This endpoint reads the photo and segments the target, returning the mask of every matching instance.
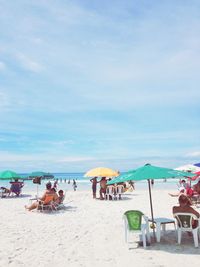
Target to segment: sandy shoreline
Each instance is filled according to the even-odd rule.
[[[27,204],[29,199],[35,192],[26,193],[22,198],[14,198],[0,199],[1,218],[0,223],[0,266],[28,266],[32,267],[39,266],[43,267],[58,266],[81,266],[85,267],[94,266],[132,266],[134,262],[137,266],[197,266],[200,252],[200,248],[196,249],[194,247],[192,238],[184,234],[181,246],[176,243],[176,238],[173,226],[168,225],[166,234],[162,236],[160,244],[154,243],[145,250],[136,243],[139,239],[136,235],[130,250],[124,240],[124,226],[122,218],[124,211],[131,209],[138,209],[142,211],[150,217],[150,211],[148,190],[137,190],[132,193],[126,194],[122,201],[107,201],[93,200],[91,192],[87,191],[68,192],[65,200],[68,208],[63,211],[55,212],[50,214],[35,212],[29,212],[24,209],[24,205]],[[169,196],[168,191],[162,190],[153,190],[154,216],[172,218],[171,207],[177,203],[177,199]]]

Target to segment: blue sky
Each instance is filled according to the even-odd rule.
[[[109,0],[56,1],[52,0],[18,0],[14,1],[0,0],[0,126],[0,170],[11,169],[20,172],[29,172],[37,170],[56,172],[77,172],[100,166],[110,167],[119,170],[124,171],[138,167],[148,162],[158,166],[175,167],[189,163],[200,162],[200,126],[199,122],[200,104],[200,74],[200,2],[196,0],[187,1]]]

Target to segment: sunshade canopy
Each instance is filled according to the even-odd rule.
[[[94,176],[99,177],[115,177],[119,175],[119,172],[116,171],[112,169],[103,167],[97,167],[99,168],[95,168],[90,170],[86,173],[85,173],[84,177],[96,177]]]
[[[4,170],[6,171],[0,172],[0,179],[2,180],[6,180],[17,179],[21,178],[20,175],[13,171],[9,170]]]
[[[40,171],[36,171],[38,172],[33,172],[28,176],[31,177],[41,177],[47,174],[47,173]]]
[[[175,170],[183,171],[187,171],[194,172],[200,171],[200,167],[199,167],[196,165],[191,164],[188,164],[175,168]]]
[[[195,176],[195,174],[188,172],[177,171],[172,169],[160,167],[158,167],[148,164],[145,165],[135,170],[132,170],[123,174],[116,178],[108,182],[108,184],[111,184],[123,182],[131,180],[138,181],[142,180],[155,179],[175,178],[180,177],[191,177]]]

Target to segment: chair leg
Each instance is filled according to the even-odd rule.
[[[156,234],[157,242],[160,242],[161,230],[161,224],[157,222],[156,225]]]
[[[195,229],[192,231],[193,233],[194,244],[197,249],[198,245],[198,238],[197,229]]]
[[[146,240],[145,229],[142,229],[142,235],[143,247],[146,248]]]
[[[127,225],[126,221],[124,221],[125,227],[125,241],[127,244],[128,240],[128,234],[127,231],[128,233]]]
[[[150,232],[149,229],[149,225],[147,223],[146,228],[146,232],[147,240],[150,244],[151,242]]]
[[[182,243],[181,242],[181,236],[182,234],[180,229],[177,229],[178,239],[178,244]]]

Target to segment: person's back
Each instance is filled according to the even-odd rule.
[[[179,199],[179,206],[174,206],[172,210],[173,214],[178,213],[189,213],[193,214],[199,218],[200,216],[200,214],[195,210],[191,207],[191,202],[187,196],[183,194],[181,196],[180,194],[178,201]],[[193,224],[194,229],[197,225],[198,221],[194,221]]]

